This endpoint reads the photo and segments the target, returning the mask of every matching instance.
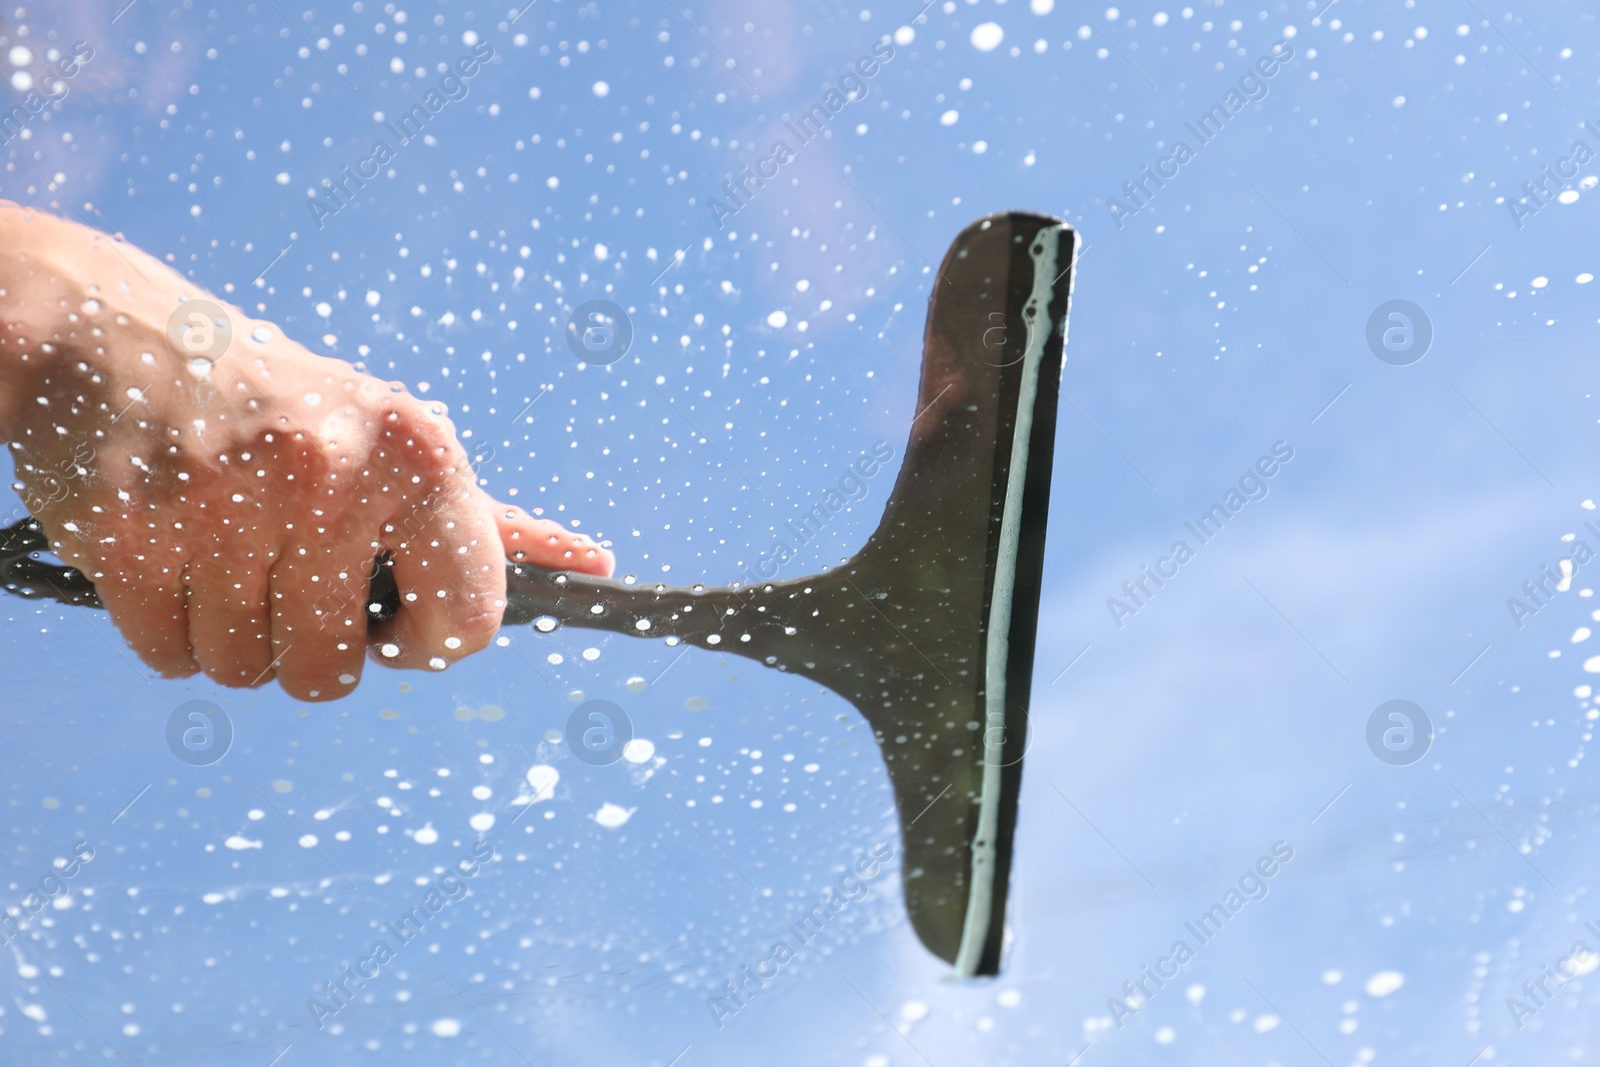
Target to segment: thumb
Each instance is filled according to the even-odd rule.
[[[522,508],[488,498],[496,519],[499,534],[508,560],[551,570],[565,570],[610,578],[615,567],[615,555],[586,535],[569,529],[554,521],[531,516]]]

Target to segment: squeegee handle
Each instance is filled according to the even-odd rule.
[[[583,574],[507,564],[508,597],[503,626],[525,625],[545,615],[564,623],[636,635],[693,637],[698,630],[716,631],[719,621],[741,605],[744,599],[734,590],[715,589],[698,591],[666,586],[641,587]],[[41,559],[51,548],[38,520],[29,517],[0,529],[0,589],[26,598],[55,600],[68,606],[104,607],[90,579],[76,568]],[[399,613],[401,600],[388,555],[374,561],[366,610],[371,622],[384,622]],[[698,617],[681,610],[684,605],[704,605]],[[654,625],[638,626],[641,620],[652,620]]]
[[[71,606],[104,607],[93,584],[85,574],[70,566],[48,562],[40,557],[50,551],[50,544],[39,522],[30,516],[0,530],[0,588],[28,598],[53,599]],[[399,591],[385,556],[374,563],[368,602],[368,616],[373,621],[384,621],[397,615],[400,605]],[[508,580],[518,570],[508,564]]]

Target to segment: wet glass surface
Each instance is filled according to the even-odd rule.
[[[310,1063],[996,1063],[1584,1062],[1592,1042],[1600,911],[1590,898],[1596,793],[1585,757],[1592,731],[1595,410],[1586,355],[1594,340],[1595,29],[1582,6],[1212,5],[1080,9],[1048,1],[917,6],[185,5],[8,6],[0,25],[6,109],[0,196],[116,233],[299,341],[446,404],[486,489],[605,541],[632,590],[798,581],[838,570],[876,530],[918,427],[926,315],[945,251],[975,218],[1014,209],[1060,216],[1080,231],[1000,974],[957,981],[908,916],[904,810],[863,710],[819,679],[713,646],[535,617],[445,672],[368,670],[355,694],[329,704],[152,675],[99,610],[1,598],[8,767],[0,1043],[15,1062]]]

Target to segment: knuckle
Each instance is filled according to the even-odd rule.
[[[457,658],[480,651],[488,646],[500,628],[504,607],[486,600],[458,610],[451,622],[461,642],[460,648],[455,650]]]

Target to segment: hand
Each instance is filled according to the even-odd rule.
[[[119,630],[147,664],[169,678],[203,673],[221,685],[254,687],[276,677],[289,694],[303,700],[335,700],[356,688],[366,653],[388,666],[441,668],[487,645],[499,627],[506,595],[504,558],[609,577],[614,556],[587,537],[499,502],[480,489],[443,407],[305,349],[272,327],[205,293],[147,254],[76,225],[0,201],[0,440],[10,441],[21,490],[62,558],[90,576]],[[167,339],[167,318],[183,299],[213,299],[233,326],[231,346],[214,365],[180,359]],[[366,595],[376,556],[391,552],[403,607],[394,620],[369,626]]]

